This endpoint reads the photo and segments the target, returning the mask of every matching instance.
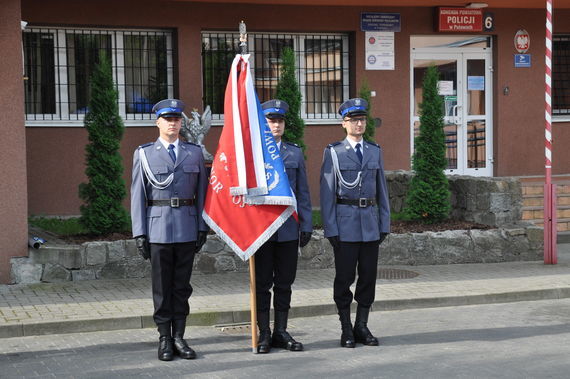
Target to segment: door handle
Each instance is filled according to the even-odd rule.
[[[458,109],[461,108],[461,105],[454,105],[452,109],[452,111],[453,123],[457,125],[461,124],[462,121],[460,116],[458,116]]]

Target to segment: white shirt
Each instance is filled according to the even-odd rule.
[[[174,150],[173,148],[176,157],[178,157],[178,151],[179,139],[176,139],[174,142],[170,143],[159,137],[159,140],[164,147],[167,151],[168,153],[168,148],[170,144],[174,145]]]
[[[364,148],[363,144],[364,140],[362,138],[359,142],[355,141],[351,140],[353,139],[347,138],[346,139],[349,143],[355,152],[356,152],[356,144],[360,144],[360,150],[363,156],[364,152]]]

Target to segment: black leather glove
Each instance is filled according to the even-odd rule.
[[[146,235],[143,235],[135,237],[135,239],[137,250],[139,254],[143,259],[148,260],[150,257],[150,245],[149,243]]]
[[[198,253],[201,249],[207,240],[207,238],[208,232],[204,231],[199,231],[196,243],[196,248],[195,252]]]
[[[385,239],[389,233],[380,233],[379,244],[380,245]]]
[[[310,242],[312,234],[312,232],[301,232],[300,235],[300,239],[299,243],[300,247],[304,247],[305,246]]]
[[[331,237],[327,237],[327,238],[334,249],[338,249],[340,245],[340,240],[338,236],[333,236]]]

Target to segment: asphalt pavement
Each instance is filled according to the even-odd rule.
[[[338,317],[333,315],[295,318],[291,320],[288,331],[305,345],[305,351],[296,353],[274,348],[269,354],[252,354],[249,345],[249,328],[245,326],[222,327],[192,326],[187,329],[187,339],[198,355],[195,360],[176,359],[170,362],[157,361],[157,331],[149,329],[91,332],[1,339],[0,348],[0,378],[135,378],[146,377],[169,378],[372,378],[514,378],[568,378],[570,366],[570,299],[552,300],[371,312],[368,326],[379,339],[380,346],[371,347],[358,344],[353,350],[339,347],[340,329]]]

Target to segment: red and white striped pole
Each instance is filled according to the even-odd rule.
[[[546,0],[546,32],[545,73],[545,165],[544,206],[544,264],[557,264],[557,254],[556,250],[557,246],[556,209],[556,187],[552,182],[551,178],[552,174],[552,139],[551,116],[552,51],[552,36],[553,24],[552,22],[553,0]]]

